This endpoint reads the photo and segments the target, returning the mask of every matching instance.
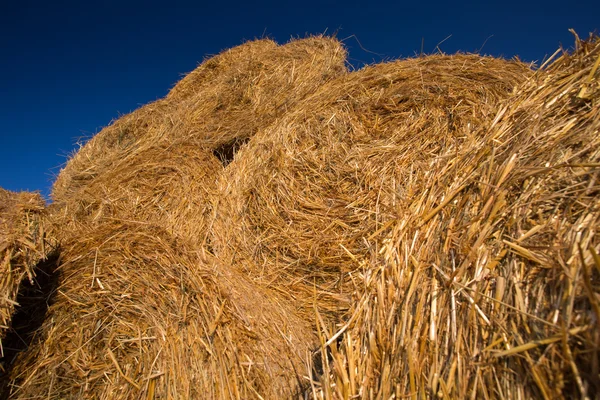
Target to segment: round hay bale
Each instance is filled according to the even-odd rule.
[[[313,37],[278,46],[271,40],[259,40],[244,44],[207,60],[178,83],[164,99],[147,105],[119,119],[96,135],[79,150],[61,171],[53,187],[52,196],[56,203],[76,197],[75,193],[104,171],[111,169],[114,164],[145,147],[165,142],[169,144],[181,140],[215,152],[225,163],[229,162],[230,153],[261,128],[268,126],[299,101],[316,90],[325,82],[345,72],[345,51],[337,40],[324,37]]]
[[[420,165],[408,164],[410,173],[395,184],[402,188],[393,221],[359,263],[369,272],[357,278],[359,291],[351,310],[350,323],[337,342],[330,372],[322,376],[320,398],[400,398],[409,396],[455,398],[597,398],[600,394],[600,235],[600,184],[600,40],[595,38],[587,42],[577,41],[574,54],[564,54],[517,87],[515,94],[496,107],[495,117],[472,131],[466,126],[460,127],[456,136],[472,138],[458,148],[445,141],[437,156]],[[417,156],[408,152],[399,162]],[[419,140],[425,141],[430,132],[423,132]]]
[[[248,284],[245,279],[191,248],[156,225],[112,221],[92,226],[81,226],[70,234],[70,240],[63,239],[60,266],[61,281],[35,345],[22,355],[12,372],[12,398],[120,398],[124,399],[153,398],[276,398],[289,397],[297,387],[310,346],[315,341],[313,331],[307,327],[273,294]]]
[[[359,268],[357,258],[379,246],[370,240],[402,212],[402,199],[414,195],[406,183],[428,169],[432,161],[445,162],[447,149],[457,152],[479,138],[480,127],[490,121],[498,101],[507,97],[515,85],[527,77],[531,71],[521,63],[473,55],[435,55],[372,66],[343,76],[322,86],[320,90],[287,113],[275,124],[260,132],[239,152],[220,178],[214,209],[214,220],[211,238],[216,254],[225,262],[242,267],[247,276],[285,292],[313,320],[315,297],[321,312],[337,315],[348,307],[352,290],[352,278],[346,274]]]

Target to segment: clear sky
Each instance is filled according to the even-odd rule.
[[[563,1],[486,1],[467,3],[451,1],[311,1],[161,1],[43,1],[13,0],[0,4],[0,187],[12,190],[38,190],[47,196],[55,176],[80,138],[88,138],[119,116],[165,95],[184,73],[191,71],[207,56],[254,38],[267,36],[281,43],[307,34],[334,33],[345,42],[350,53],[350,61],[356,67],[385,59],[411,56],[420,52],[422,42],[426,53],[434,52],[437,44],[446,53],[460,51],[483,53],[510,58],[516,55],[526,61],[541,61],[561,45],[569,49],[575,41],[567,29],[574,28],[582,38],[592,31],[600,32],[600,0]]]

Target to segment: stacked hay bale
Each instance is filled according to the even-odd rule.
[[[297,394],[316,398],[471,397],[593,396],[598,394],[600,251],[596,231],[600,210],[597,181],[599,152],[600,42],[578,43],[578,51],[534,73],[521,63],[471,55],[436,55],[376,65],[346,75],[343,48],[334,39],[312,38],[278,46],[270,41],[253,41],[208,60],[176,85],[168,96],[113,123],[82,148],[61,173],[53,189],[52,230],[61,240],[61,282],[38,339],[11,372],[14,398],[288,398]],[[313,359],[312,349],[320,344],[320,359]]]
[[[313,395],[320,398],[551,398],[597,398],[600,393],[600,236],[600,187],[598,183],[600,159],[600,42],[597,38],[585,43],[578,41],[575,54],[565,54],[518,87],[514,95],[498,107],[493,121],[475,125],[457,125],[452,139],[438,134],[439,130],[427,130],[412,139],[415,151],[425,153],[422,143],[430,142],[437,155],[426,158],[410,152],[398,155],[394,163],[406,163],[404,178],[396,181],[386,176],[387,187],[402,188],[397,191],[395,216],[366,256],[357,258],[365,274],[356,277],[361,292],[352,306],[352,315],[329,350],[332,358],[324,357],[332,375],[325,374]],[[452,141],[463,141],[461,146],[453,146]]]
[[[15,193],[0,188],[0,326],[0,352],[3,358],[2,339],[9,328],[13,313],[18,304],[16,300],[22,281],[27,280],[32,283],[36,275],[35,266],[47,256],[52,249],[52,244],[46,241],[43,220],[44,202],[39,194],[25,192]]]
[[[268,126],[298,102],[313,92],[325,82],[345,72],[345,52],[340,43],[333,39],[321,37],[313,37],[279,46],[271,40],[260,40],[246,43],[207,60],[178,83],[165,98],[145,106],[119,119],[96,135],[72,157],[59,175],[53,187],[52,196],[56,202],[68,202],[79,189],[86,186],[105,172],[113,170],[116,163],[132,165],[129,158],[145,148],[165,143],[169,145],[180,143],[197,146],[220,155],[235,147],[264,127]]]
[[[406,199],[418,194],[411,185],[435,163],[452,162],[451,156],[480,139],[482,127],[490,124],[499,101],[508,96],[516,84],[524,80],[531,70],[519,63],[474,55],[435,55],[371,66],[331,81],[267,129],[257,134],[226,169],[219,182],[211,240],[218,256],[228,264],[238,266],[256,282],[275,288],[294,302],[306,319],[316,321],[322,316],[334,324],[351,304],[354,280],[364,274],[357,261],[368,254],[376,254],[381,246],[378,233],[386,229],[399,214],[405,212]]]
[[[316,341],[314,329],[295,314],[295,308],[283,302],[280,295],[267,288],[254,285],[237,271],[219,262],[204,245],[210,195],[217,178],[239,144],[269,124],[325,82],[344,72],[345,52],[335,39],[312,38],[278,46],[270,41],[251,42],[210,59],[176,86],[166,98],[147,106],[113,123],[84,146],[62,170],[53,189],[53,224],[62,245],[60,268],[62,276],[56,301],[51,307],[37,344],[28,350],[12,373],[14,398],[232,398],[276,398],[296,392],[306,359]]]
[[[331,38],[313,37],[279,46],[269,39],[249,42],[207,60],[178,83],[165,98],[145,106],[119,119],[96,135],[74,155],[59,175],[53,187],[52,197],[68,220],[60,222],[95,220],[110,217],[115,208],[127,209],[131,219],[161,221],[170,231],[197,242],[202,242],[209,193],[215,186],[214,181],[239,147],[260,129],[264,128],[325,82],[345,72],[345,51],[339,42]]]

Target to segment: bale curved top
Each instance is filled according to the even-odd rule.
[[[578,42],[575,54],[565,54],[516,88],[515,95],[500,103],[493,119],[471,131],[464,125],[456,135],[470,138],[461,148],[445,144],[438,153],[395,184],[403,188],[396,197],[397,211],[391,223],[371,238],[380,245],[358,260],[362,268],[373,273],[364,275],[357,287],[361,289],[351,309],[350,327],[343,333],[331,377],[323,377],[323,398],[413,396],[459,398],[596,398],[600,394],[598,352],[600,276],[600,209],[598,177],[600,155],[600,40],[596,38],[588,42]]]
[[[100,224],[104,221],[119,219],[156,224],[182,239],[198,243],[202,242],[206,232],[206,216],[209,211],[208,197],[213,193],[217,175],[223,168],[218,159],[209,151],[200,149],[196,146],[181,142],[170,144],[163,143],[153,146],[148,146],[124,157],[78,191],[77,196],[60,206],[60,211],[55,212],[55,225],[59,225],[57,235],[63,236],[72,234],[65,227],[70,224]]]
[[[244,44],[207,60],[175,86],[165,98],[145,106],[119,119],[104,129],[78,150],[61,171],[53,187],[52,196],[55,202],[69,201],[80,188],[85,186],[121,159],[150,146],[181,141],[211,150],[240,141],[252,136],[259,129],[269,125],[299,101],[316,90],[323,83],[345,72],[345,51],[339,42],[334,39],[323,37],[313,37],[278,46],[270,40],[260,40]]]
[[[371,245],[365,240],[399,214],[400,198],[412,195],[404,181],[412,179],[433,160],[439,160],[447,148],[457,151],[477,139],[480,127],[490,122],[498,102],[508,96],[515,85],[527,77],[531,70],[519,63],[472,55],[436,55],[371,66],[329,82],[270,127],[258,133],[225,170],[219,181],[219,191],[215,199],[215,220],[211,235],[218,255],[232,263],[244,265],[246,273],[254,279],[277,283],[311,314],[315,283],[323,311],[335,311],[348,305],[347,290],[340,290],[340,275],[357,268],[355,257],[366,253]]]

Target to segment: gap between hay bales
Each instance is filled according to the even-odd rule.
[[[25,281],[21,283],[16,301],[18,305],[12,318],[11,325],[3,339],[3,356],[0,360],[2,371],[0,375],[0,398],[4,399],[9,397],[10,390],[9,386],[12,369],[19,353],[25,351],[37,340],[42,340],[39,334],[47,313],[48,308],[54,303],[59,282],[59,274],[57,270],[59,259],[59,251],[54,251],[46,259],[35,266],[36,278],[34,282]]]

